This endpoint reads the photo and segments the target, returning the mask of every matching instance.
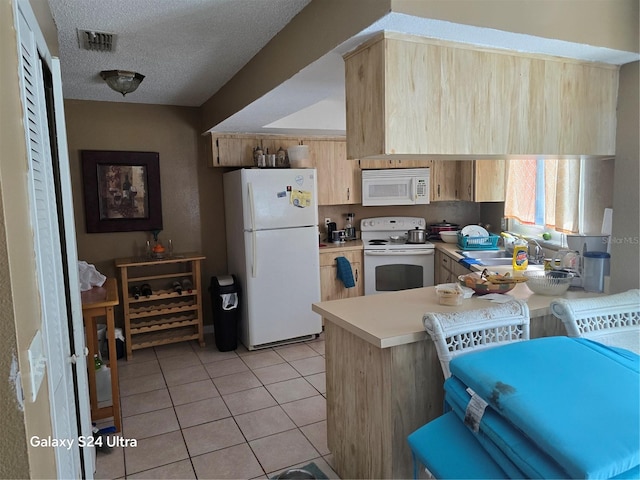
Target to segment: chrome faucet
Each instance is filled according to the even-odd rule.
[[[535,244],[534,254],[532,256],[530,250],[531,245],[529,245],[529,253],[528,252],[529,259],[529,263],[536,265],[543,264],[545,256],[543,248],[534,238],[527,239],[529,244],[532,242]]]

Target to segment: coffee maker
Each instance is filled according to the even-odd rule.
[[[333,232],[337,231],[337,226],[336,222],[328,222],[327,225],[327,242],[332,242],[333,240]]]
[[[568,249],[561,249],[554,255],[552,264],[554,268],[569,271],[575,275],[570,286],[581,287],[586,287],[591,291],[603,291],[604,276],[609,274],[609,256],[606,252],[610,235],[602,235],[570,234],[566,236]],[[585,269],[585,259],[587,264]]]

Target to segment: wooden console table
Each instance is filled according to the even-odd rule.
[[[88,352],[87,361],[92,420],[96,420],[113,417],[117,433],[121,431],[121,424],[117,362],[117,354],[115,336],[114,306],[119,304],[117,282],[115,278],[108,278],[102,287],[94,287],[90,290],[81,293],[83,316],[86,332],[86,337]],[[94,355],[98,353],[97,336],[97,322],[99,317],[106,317],[108,350],[109,354],[109,367],[111,371],[111,385],[112,405],[104,407],[99,407],[96,383],[96,375],[94,365]]]

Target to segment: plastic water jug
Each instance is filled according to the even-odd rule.
[[[604,292],[604,278],[609,270],[610,254],[605,252],[593,251],[588,251],[583,254],[584,259],[583,270],[583,287],[585,291],[594,292]]]

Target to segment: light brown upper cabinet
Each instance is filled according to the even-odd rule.
[[[249,167],[253,166],[253,149],[259,144],[259,140],[254,137],[241,135],[226,134],[218,135],[214,134],[210,136],[212,153],[209,159],[209,166],[214,167]]]
[[[233,134],[215,133],[211,135],[211,154],[209,162],[210,167],[254,167],[253,151],[258,145],[266,152],[275,154],[279,148],[285,149],[298,144],[302,141],[299,137],[277,136],[270,136],[255,134]]]
[[[458,195],[458,164],[461,162],[446,160],[436,160],[432,162],[432,167],[430,173],[430,183],[431,187],[430,194],[430,202],[459,200]]]
[[[610,156],[615,153],[615,138],[618,67],[538,55],[530,55],[487,49],[384,31],[345,56],[347,155],[348,159],[382,158],[386,155],[453,155],[470,159],[526,155],[583,155]]]
[[[498,159],[496,160],[466,160],[455,162],[458,164],[457,195],[459,200],[479,202],[497,202],[505,200],[505,188],[506,160]]]
[[[317,169],[318,195],[318,205],[361,204],[361,171],[357,161],[346,161],[346,142],[343,138],[339,140],[316,140],[304,141],[309,147],[314,165]]]

